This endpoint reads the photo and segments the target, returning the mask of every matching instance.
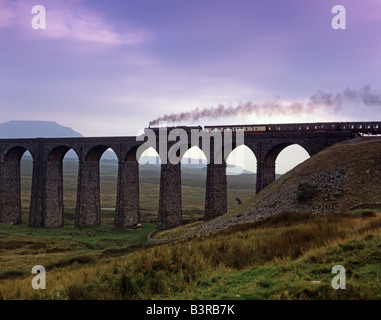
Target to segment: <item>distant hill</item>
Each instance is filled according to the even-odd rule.
[[[69,137],[84,137],[81,133],[77,132],[70,128],[58,124],[58,123],[51,121],[29,121],[13,120],[15,121],[10,121],[0,124],[0,138],[46,138]]]

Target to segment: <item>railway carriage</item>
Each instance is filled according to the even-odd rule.
[[[273,124],[265,125],[246,124],[244,125],[228,125],[206,126],[203,128],[200,126],[186,126],[168,127],[169,130],[178,129],[183,129],[189,133],[192,129],[203,130],[207,132],[232,132],[243,131],[246,133],[265,133],[310,132],[321,132],[344,131],[349,131],[364,134],[370,134],[372,135],[381,134],[381,122],[374,122],[328,122],[306,123]],[[150,128],[157,131],[160,129],[156,127],[157,128]]]
[[[238,130],[244,130],[245,133],[269,133],[292,132],[316,132],[349,131],[368,134],[381,134],[381,122],[319,122],[317,123],[298,123],[280,124],[258,125],[243,125],[225,126],[206,126],[203,128],[207,131],[219,131],[221,132],[230,131],[234,132]]]
[[[380,134],[381,132],[381,122],[342,122],[344,123],[340,123],[340,130],[343,131],[353,131],[360,132],[368,134]]]

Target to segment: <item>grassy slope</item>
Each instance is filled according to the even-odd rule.
[[[30,274],[31,266],[40,264],[50,268],[61,265],[69,265],[78,261],[92,261],[101,255],[106,251],[119,250],[126,250],[132,245],[143,245],[148,234],[156,229],[156,223],[151,223],[148,221],[142,221],[143,228],[129,231],[115,230],[113,226],[113,211],[106,210],[102,210],[102,225],[80,229],[74,228],[74,209],[66,209],[65,216],[65,226],[62,228],[43,229],[37,228],[29,228],[27,225],[27,216],[23,215],[21,224],[11,226],[4,224],[0,224],[0,240],[1,266],[0,279],[4,279],[20,275]]]
[[[316,183],[317,177],[322,177],[323,183],[322,187],[310,203],[306,203],[303,209],[306,211],[312,210],[318,204],[328,208],[333,208],[332,212],[346,210],[358,203],[367,202],[381,202],[381,188],[377,187],[381,184],[381,172],[380,168],[381,150],[381,140],[371,141],[363,141],[348,141],[331,146],[298,166],[283,176],[265,190],[247,206],[252,211],[259,203],[271,198],[275,195],[283,194],[288,189],[293,186],[297,186],[300,182],[304,181]],[[338,186],[339,190],[330,188],[331,183],[334,185],[335,179],[339,179],[342,174],[343,178],[343,186]],[[337,176],[329,176],[328,173],[337,173]],[[318,183],[322,184],[322,180]]]
[[[31,276],[26,275],[0,280],[0,294],[6,299],[206,299],[381,299],[381,293],[381,233],[381,213],[371,213],[356,214],[325,216],[313,216],[309,214],[293,213],[282,214],[260,222],[237,226],[229,230],[215,234],[148,248],[141,248],[130,253],[114,251],[115,255],[102,254],[95,260],[85,261],[78,259],[67,265],[54,265],[47,269],[47,289],[35,291],[30,286]],[[347,289],[338,291],[332,289],[331,282],[333,276],[331,272],[333,266],[340,264],[346,268],[347,280]]]
[[[344,212],[356,204],[371,202],[381,202],[381,171],[380,167],[381,151],[381,140],[374,141],[351,141],[338,144],[326,149],[317,155],[305,161],[278,179],[272,184],[250,199],[222,216],[206,223],[185,227],[181,226],[177,228],[159,233],[154,238],[161,239],[197,234],[205,232],[210,232],[230,227],[235,224],[252,222],[266,218],[274,214],[284,211],[292,211],[320,213]],[[299,182],[307,182],[317,186],[317,190],[310,201],[303,203],[297,202],[298,188]]]

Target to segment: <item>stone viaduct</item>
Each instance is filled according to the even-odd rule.
[[[110,148],[114,151],[118,159],[118,177],[114,227],[121,229],[132,227],[140,222],[139,185],[139,167],[136,157],[137,150],[145,141],[140,141],[134,136],[130,137],[49,138],[21,139],[0,139],[0,223],[15,224],[21,222],[20,161],[24,153],[28,150],[33,158],[33,171],[29,223],[29,227],[63,227],[63,158],[70,149],[74,150],[79,159],[75,227],[81,227],[100,225],[100,177],[99,162],[103,153]],[[244,133],[244,144],[252,150],[257,160],[257,171],[256,192],[260,191],[275,180],[275,162],[279,153],[289,145],[298,144],[312,156],[334,143],[354,138],[354,132],[326,132],[258,133]],[[158,229],[167,229],[182,223],[181,178],[181,163],[173,164],[169,162],[161,165]],[[208,160],[206,178],[205,219],[210,219],[227,212],[227,193],[226,162],[216,163],[212,155]],[[201,138],[196,144],[189,139],[186,147],[201,146]],[[176,142],[168,142],[168,150]],[[238,146],[233,143],[229,148],[233,149]],[[213,139],[211,139],[210,149],[213,150]]]

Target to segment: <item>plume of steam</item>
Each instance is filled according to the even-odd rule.
[[[196,122],[201,119],[254,115],[259,116],[288,115],[294,115],[311,114],[322,108],[326,111],[336,113],[340,111],[344,103],[349,102],[360,102],[367,106],[381,106],[381,94],[375,94],[370,91],[370,84],[358,90],[347,88],[341,93],[327,93],[319,91],[305,101],[298,101],[291,103],[286,103],[279,100],[265,102],[257,104],[252,102],[242,103],[235,107],[227,106],[220,104],[216,107],[205,108],[201,109],[197,108],[193,110],[186,112],[167,114],[150,121],[149,126],[157,126],[161,121],[165,121],[169,123],[192,122]]]

